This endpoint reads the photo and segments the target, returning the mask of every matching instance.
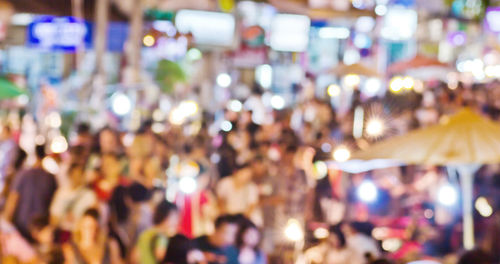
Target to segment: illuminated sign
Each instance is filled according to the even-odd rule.
[[[271,48],[278,51],[301,52],[305,51],[308,47],[310,24],[310,19],[306,16],[290,14],[279,14],[274,17],[271,25],[270,42]]]
[[[204,45],[225,46],[232,46],[234,42],[235,28],[235,19],[233,15],[224,13],[193,10],[180,10],[175,17],[175,25],[180,33],[185,34],[191,33],[193,35],[195,43]]]
[[[28,46],[38,48],[50,50],[70,51],[75,51],[77,47],[84,45],[85,46],[90,46],[91,42],[91,29],[90,25],[81,20],[71,17],[60,17],[44,16],[36,19],[28,26],[27,35]]]

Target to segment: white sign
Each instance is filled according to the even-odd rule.
[[[192,33],[194,40],[197,44],[202,44],[220,46],[230,46],[234,43],[235,21],[233,15],[224,13],[192,10],[180,10],[175,17],[175,24],[179,32],[185,34]]]
[[[274,17],[271,25],[270,42],[271,48],[278,51],[301,52],[305,51],[308,47],[310,24],[310,20],[307,16],[287,14],[279,14]]]

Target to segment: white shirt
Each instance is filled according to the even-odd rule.
[[[74,223],[84,214],[86,210],[90,208],[96,204],[97,198],[94,192],[88,188],[82,187],[75,190],[68,187],[64,187],[57,190],[54,196],[50,209],[50,214],[57,217],[61,220],[61,227],[72,231]],[[64,219],[69,214],[71,214],[73,220]]]
[[[259,191],[257,185],[252,182],[250,182],[238,188],[235,187],[234,181],[232,177],[226,177],[219,182],[216,189],[216,192],[219,199],[223,199],[225,203],[224,205],[226,212],[224,213],[233,214],[246,213],[249,208],[253,205],[257,204],[259,200]],[[261,213],[256,211],[251,217],[253,221],[258,222],[263,222],[259,219]],[[258,225],[261,223],[254,223]]]
[[[380,254],[378,247],[374,239],[365,235],[361,234],[356,234],[346,238],[347,246],[355,251],[358,255],[359,256],[364,258],[366,253],[370,253],[374,258],[379,258]]]

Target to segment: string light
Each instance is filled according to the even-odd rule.
[[[284,234],[287,239],[291,241],[296,242],[303,240],[304,236],[303,230],[302,229],[298,220],[294,219],[289,219],[285,227]]]
[[[344,162],[350,159],[351,153],[349,149],[345,146],[341,145],[334,150],[333,155],[334,160],[338,162]]]

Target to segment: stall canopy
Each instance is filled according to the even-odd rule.
[[[379,77],[382,75],[375,70],[362,64],[357,63],[349,65],[342,64],[342,63],[338,65],[329,70],[330,73],[338,76],[342,76],[350,74],[354,74],[363,76],[368,77]]]
[[[7,99],[16,97],[20,95],[25,94],[25,91],[18,87],[14,84],[8,80],[3,78],[0,78],[0,99]]]
[[[365,160],[382,159],[396,160],[409,164],[436,165],[447,166],[457,171],[460,175],[462,192],[464,225],[464,248],[469,249],[474,248],[474,239],[472,205],[473,193],[473,173],[483,164],[500,163],[500,125],[482,117],[470,109],[465,108],[449,118],[445,118],[440,124],[430,127],[421,129],[377,143],[365,150],[354,154],[352,158]]]

